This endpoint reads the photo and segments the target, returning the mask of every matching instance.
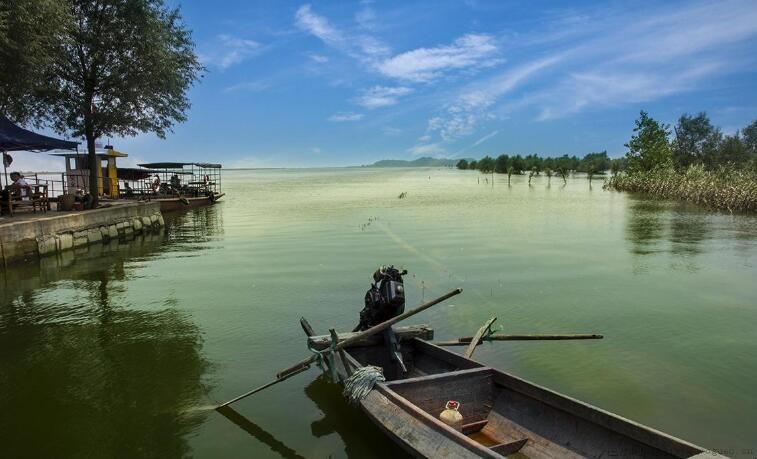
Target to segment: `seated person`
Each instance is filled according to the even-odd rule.
[[[130,198],[131,197],[135,196],[134,195],[133,189],[131,187],[128,182],[124,182],[125,188],[125,196]]]
[[[18,172],[12,172],[10,175],[11,180],[14,182],[5,188],[11,192],[19,190],[22,200],[28,200],[30,195],[31,187],[26,181],[23,175]]]
[[[181,181],[177,174],[173,174],[170,180],[171,187],[178,191],[180,189],[181,185]]]
[[[11,172],[10,177],[13,182],[0,192],[0,202],[4,208],[6,204],[10,199],[12,194],[20,195],[22,200],[28,200],[31,195],[31,187],[20,173],[16,172]]]
[[[91,209],[94,200],[92,196],[83,189],[80,188],[76,190],[75,195],[75,202],[79,202],[82,203],[82,209]]]
[[[152,182],[151,189],[154,193],[158,191],[160,189],[161,185],[160,177],[157,175],[153,176],[155,177],[154,181]]]

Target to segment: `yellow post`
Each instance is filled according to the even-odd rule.
[[[113,199],[118,199],[119,195],[118,181],[117,177],[116,158],[114,157],[108,157],[108,177],[110,182],[109,185],[110,197]]]
[[[101,159],[98,157],[97,161],[94,166],[96,170],[98,178],[97,183],[98,186],[97,190],[98,196],[103,196],[104,192],[104,186],[102,170],[103,168]]]

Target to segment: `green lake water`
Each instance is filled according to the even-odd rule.
[[[506,176],[488,177],[475,172],[440,169],[353,169],[229,171],[224,176],[225,199],[218,205],[168,217],[166,233],[41,259],[0,273],[0,443],[3,457],[395,457],[403,454],[313,369],[235,405],[236,410],[250,421],[228,419],[208,408],[271,379],[277,371],[308,355],[298,319],[305,315],[318,332],[353,328],[373,271],[383,263],[407,267],[408,308],[460,286],[464,293],[407,321],[433,325],[438,340],[469,336],[492,314],[507,333],[602,333],[604,340],[484,343],[475,353],[478,360],[674,435],[733,456],[753,457],[757,447],[757,217],[710,212],[678,203],[659,202],[603,190],[598,179],[591,189],[585,177],[558,179],[514,177],[509,188]]]

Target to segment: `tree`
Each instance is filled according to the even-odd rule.
[[[746,147],[750,152],[753,157],[757,156],[757,120],[756,120],[742,130],[743,140]]]
[[[588,153],[579,163],[577,170],[583,172],[594,174],[606,171],[610,168],[610,160],[606,151],[596,153]]]
[[[478,162],[474,160],[471,160],[469,164],[468,169],[473,170],[477,170],[478,168]]]
[[[31,121],[38,125],[41,106],[36,94],[45,81],[45,71],[52,63],[58,37],[62,34],[67,15],[66,7],[62,0],[15,0],[0,2],[0,113],[21,124],[26,124]]]
[[[629,172],[650,171],[655,169],[672,167],[673,161],[670,145],[668,140],[669,132],[669,127],[649,117],[645,111],[641,111],[639,117],[635,122],[634,134],[629,142],[625,145],[629,150],[626,155],[627,159],[627,167]]]
[[[610,168],[612,176],[617,176],[619,172],[625,169],[625,158],[615,158],[611,160],[611,163]]]
[[[565,186],[567,183],[567,176],[569,171],[568,170],[565,166],[559,166],[557,170],[558,174],[563,180]]]
[[[511,163],[510,163],[514,170],[515,175],[516,174],[521,174],[522,172],[525,168],[525,164],[524,159],[520,156],[522,155],[516,155],[515,157],[511,158]]]
[[[458,162],[456,167],[461,170],[465,170],[469,168],[468,160],[462,159]]]
[[[509,162],[509,158],[508,155],[503,155],[498,156],[495,161],[495,172],[500,173],[506,173],[508,169]]]
[[[162,0],[62,0],[68,9],[63,29],[52,52],[52,63],[43,69],[44,80],[34,91],[35,106],[43,107],[43,120],[57,131],[86,138],[89,164],[96,165],[95,141],[102,136],[131,136],[151,131],[163,139],[174,123],[184,121],[190,104],[186,92],[198,80],[203,69],[195,53],[190,31],[183,25],[178,9],[167,8]],[[97,167],[90,167],[90,191],[97,202]]]
[[[508,186],[510,186],[511,180],[511,176],[512,176],[514,172],[514,168],[511,164],[511,166],[509,166],[507,171],[508,177]]]
[[[538,156],[534,154],[529,154],[524,159],[524,170],[535,171],[536,175],[542,169],[543,165],[543,160]]]
[[[742,139],[738,131],[733,136],[725,136],[720,144],[717,155],[718,161],[710,166],[713,170],[716,166],[723,165],[734,165],[739,166],[746,165],[750,158],[751,154],[746,144]]]
[[[723,136],[712,124],[704,111],[695,116],[685,114],[680,117],[674,129],[675,135],[675,140],[673,144],[673,156],[675,167],[679,170],[685,170],[689,165],[702,163],[713,165],[717,162],[716,154]]]
[[[494,166],[495,164],[493,158],[486,156],[478,161],[478,169],[483,173],[492,173],[494,170]]]

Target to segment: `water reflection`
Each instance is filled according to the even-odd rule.
[[[710,225],[709,216],[702,212],[687,212],[680,209],[672,211],[670,226],[670,241],[672,245],[671,252],[677,255],[696,255],[702,253],[701,243],[710,237],[711,230]]]
[[[383,433],[367,419],[366,415],[358,408],[347,403],[341,392],[341,386],[334,384],[324,375],[320,375],[305,388],[305,394],[316,404],[323,414],[322,418],[312,423],[311,428],[312,434],[318,438],[336,433],[342,440],[345,446],[345,453],[347,457],[372,457],[366,453],[370,451],[373,457],[409,457],[402,449],[387,439]]]
[[[711,240],[729,240],[734,242],[734,247],[741,245],[748,248],[757,237],[754,228],[754,221],[750,216],[730,215],[714,213],[686,203],[674,202],[662,202],[633,197],[628,208],[626,227],[626,239],[629,243],[629,250],[634,256],[634,269],[637,273],[646,271],[653,254],[665,254],[670,256],[670,268],[681,269],[694,273],[700,269],[699,256],[706,252],[706,243]]]
[[[271,434],[229,406],[225,406],[217,409],[217,411],[229,420],[258,440],[268,446],[274,452],[286,459],[300,459],[304,457],[299,455],[296,451],[289,447]]]
[[[206,378],[211,366],[202,353],[202,333],[189,314],[173,308],[142,310],[129,304],[126,280],[135,275],[137,261],[159,257],[182,239],[173,235],[204,233],[210,239],[219,224],[207,213],[200,212],[171,218],[166,234],[139,236],[131,241],[112,242],[37,260],[0,273],[0,350],[0,430],[3,434],[3,455],[11,457],[130,457],[149,456],[172,457],[185,456],[191,453],[185,439],[207,417],[207,412],[187,409],[199,404],[210,390]]]
[[[659,242],[664,238],[664,222],[661,215],[664,208],[662,204],[656,201],[638,200],[632,202],[629,208],[629,215],[627,225],[627,238],[631,243],[631,252],[635,254],[642,255],[658,252],[660,251]]]

